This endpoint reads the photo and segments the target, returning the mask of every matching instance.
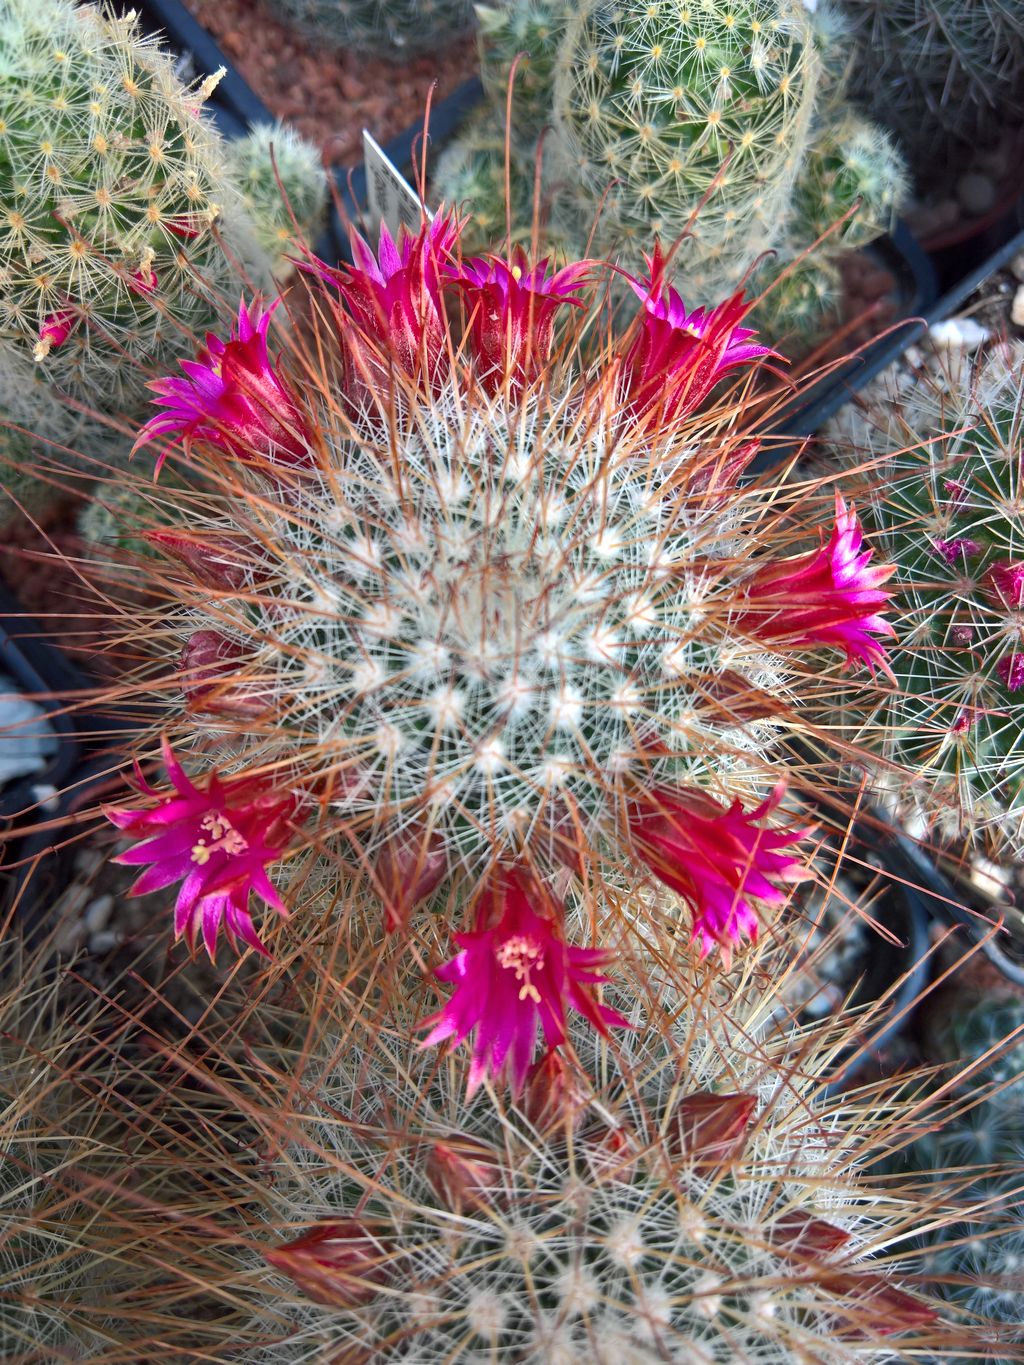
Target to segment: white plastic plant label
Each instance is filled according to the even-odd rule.
[[[412,232],[418,231],[425,216],[429,222],[434,216],[425,206],[417,193],[385,153],[370,133],[364,129],[362,135],[367,184],[369,217],[376,224],[385,224],[396,239],[402,224]]]

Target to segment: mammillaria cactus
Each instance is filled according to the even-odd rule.
[[[425,900],[456,932],[457,951],[439,973],[454,989],[432,1036],[460,1041],[477,1028],[472,1081],[508,1072],[518,1085],[540,1029],[554,1047],[573,1007],[603,1031],[619,1022],[596,1004],[595,988],[612,961],[607,944],[570,943],[568,906],[623,863],[669,887],[700,953],[756,935],[761,907],[779,906],[802,871],[800,819],[788,810],[773,745],[785,730],[815,724],[843,666],[855,667],[866,705],[884,654],[887,567],[871,564],[854,510],[831,493],[819,503],[768,482],[737,482],[759,445],[741,397],[712,399],[717,385],[761,358],[738,296],[710,312],[685,309],[656,251],[633,326],[592,355],[582,342],[603,266],[576,260],[553,274],[543,262],[462,259],[456,223],[445,214],[397,244],[383,231],[378,256],[357,237],[352,268],[320,268],[315,344],[270,358],[271,315],[258,302],[243,307],[230,340],[209,339],[200,360],[155,385],[159,411],[141,433],[188,485],[162,490],[162,509],[180,508],[178,527],[149,533],[156,560],[139,560],[162,604],[139,635],[153,644],[138,686],[172,693],[161,752],[171,788],[150,773],[137,801],[110,814],[133,843],[123,860],[146,867],[137,892],[179,887],[176,932],[213,950],[219,930],[257,947],[249,895],[284,912],[288,887],[267,868],[320,848],[337,878],[369,878],[392,927]]]
[[[985,846],[1006,841],[1019,850],[1024,816],[1024,736],[1016,697],[1024,683],[1024,656],[1021,639],[1021,594],[1024,589],[1024,522],[1020,497],[1020,437],[1024,388],[1024,349],[1014,346],[995,351],[977,369],[965,360],[948,376],[920,377],[903,392],[881,391],[854,436],[860,455],[880,460],[876,514],[887,552],[899,565],[904,594],[901,600],[900,647],[892,661],[901,688],[891,696],[885,733],[887,753],[919,775],[905,793],[922,803],[936,822]]]
[[[471,29],[473,17],[473,0],[271,0],[272,5],[287,21],[296,23],[332,46],[370,55],[402,60],[438,49]]]
[[[605,1043],[584,1027],[572,1028],[569,1059],[547,1056],[534,1066],[519,1104],[489,1089],[467,1103],[458,1067],[409,1043],[409,1020],[430,1003],[407,973],[388,981],[379,1018],[358,1020],[363,984],[319,994],[313,1052],[262,1051],[263,1093],[247,1097],[247,1068],[236,1073],[237,1104],[259,1125],[260,1179],[249,1181],[246,1209],[218,1220],[217,1233],[192,1253],[191,1280],[215,1286],[232,1316],[232,1348],[252,1365],[283,1359],[417,1362],[507,1360],[529,1365],[557,1362],[779,1362],[810,1358],[832,1365],[952,1352],[968,1338],[942,1321],[936,1303],[921,1296],[904,1240],[921,1213],[912,1191],[870,1173],[879,1149],[902,1144],[918,1119],[894,1082],[863,1097],[822,1099],[822,1083],[850,1020],[829,1019],[807,1029],[773,1028],[776,989],[794,954],[785,929],[776,945],[752,951],[737,977],[686,963],[683,945],[665,940],[659,965],[638,963],[628,986],[631,1027]],[[936,1197],[929,1210],[939,1224],[945,1211]]]
[[[64,0],[3,0],[0,10],[0,53],[5,71],[0,120],[0,193],[3,199],[3,232],[0,236],[0,338],[23,357],[35,356],[51,382],[86,403],[113,412],[139,401],[150,367],[183,354],[183,336],[214,321],[217,300],[237,276],[217,230],[220,219],[233,226],[234,251],[248,252],[248,236],[224,172],[220,142],[200,113],[206,90],[185,90],[175,78],[171,58],[138,32],[135,16],[119,18]]]
[[[327,178],[319,152],[287,125],[279,123],[254,127],[246,137],[226,143],[225,152],[233,178],[252,223],[258,241],[273,263],[274,276],[279,279],[287,278],[293,268],[287,257],[296,253],[291,241],[297,234],[310,241],[314,239],[323,219],[327,200]]]
[[[936,137],[945,134],[954,141],[982,143],[1001,127],[1024,113],[1024,12],[1014,0],[841,0],[840,11],[849,26],[854,56],[850,78],[850,95],[894,132],[911,157],[915,170],[926,174],[935,161]]]
[[[587,1],[577,11],[553,0],[536,0],[528,7],[508,3],[481,9],[481,53],[485,87],[502,114],[513,60],[522,47],[530,59],[516,70],[510,134],[521,180],[531,182],[542,126],[554,125],[541,150],[553,225],[578,248],[593,230],[604,252],[617,252],[623,265],[636,267],[655,234],[666,244],[681,238],[677,257],[695,301],[705,303],[736,287],[767,249],[779,248],[785,262],[797,258],[847,213],[846,223],[822,246],[817,286],[835,255],[885,232],[904,193],[905,178],[899,154],[880,130],[852,114],[843,102],[841,34],[835,34],[830,12],[813,14],[798,0],[742,0],[738,5],[699,0],[695,4]],[[828,291],[812,287],[804,271],[801,316],[792,328],[781,305],[767,304],[760,316],[778,324],[773,336],[809,330],[798,325],[812,300],[827,303]],[[440,185],[446,193],[465,191],[468,210],[476,210],[475,190],[489,222],[500,222],[491,187],[470,183]],[[782,287],[791,298],[794,280]]]

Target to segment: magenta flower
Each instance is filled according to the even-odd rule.
[[[1024,653],[1015,652],[1005,656],[996,663],[997,671],[1011,693],[1024,689]]]
[[[760,926],[752,900],[778,905],[787,899],[780,885],[800,880],[808,873],[799,859],[781,850],[803,838],[809,830],[776,830],[757,824],[771,814],[781,799],[783,787],[780,783],[769,797],[753,811],[746,812],[738,799],[727,808],[695,789],[656,792],[636,806],[629,826],[638,854],[656,877],[686,900],[693,917],[692,940],[698,943],[703,958],[718,944],[727,965],[733,948],[746,938],[756,940]]]
[[[872,635],[895,635],[894,627],[877,612],[893,595],[880,586],[896,571],[893,565],[870,566],[871,550],[863,548],[863,534],[854,511],[837,494],[835,527],[828,543],[809,553],[760,567],[746,589],[750,606],[732,621],[766,644],[781,642],[809,646],[830,645],[845,649],[848,667],[860,659],[873,671],[876,664],[891,676],[885,650]]]
[[[626,276],[643,305],[638,333],[624,361],[625,405],[638,419],[652,414],[662,424],[694,411],[729,370],[774,353],[770,348],[749,341],[755,332],[739,325],[751,307],[741,292],[709,311],[699,307],[688,313],[678,292],[664,283],[665,262],[657,245],[653,258],[646,258],[651,272],[648,282]]]
[[[78,316],[73,309],[61,309],[45,318],[39,330],[39,339],[34,349],[33,356],[36,361],[42,361],[51,351],[62,346],[78,322]]]
[[[590,281],[593,262],[585,260],[567,265],[549,277],[546,257],[530,270],[525,253],[516,247],[511,265],[495,257],[475,258],[450,265],[445,269],[451,283],[461,290],[469,314],[474,355],[482,381],[492,392],[500,390],[507,380],[517,390],[537,379],[550,358],[555,314],[562,304],[585,306],[576,293]]]
[[[1024,604],[1024,562],[998,561],[990,566],[989,573],[993,585],[1001,601],[1014,610],[1019,610]]]
[[[448,1004],[421,1025],[432,1029],[422,1046],[431,1046],[451,1037],[456,1047],[476,1028],[476,1036],[468,1082],[468,1096],[472,1096],[486,1077],[497,1078],[508,1065],[513,1092],[520,1093],[535,1053],[538,1025],[550,1050],[565,1041],[567,1005],[581,1013],[605,1036],[609,1027],[630,1027],[620,1014],[594,1000],[593,988],[605,980],[597,971],[608,962],[608,950],[568,947],[562,938],[562,908],[534,878],[521,870],[499,869],[485,886],[478,904],[475,932],[454,935],[461,951],[434,973],[440,980],[456,984]]]
[[[263,955],[268,952],[255,931],[249,911],[250,892],[283,915],[288,914],[265,869],[280,857],[289,839],[289,825],[296,803],[292,797],[268,791],[262,784],[247,780],[223,782],[212,772],[205,791],[196,787],[186,776],[165,739],[163,746],[163,760],[175,794],[164,795],[156,808],[143,810],[116,809],[105,812],[117,829],[143,841],[114,860],[127,865],[151,864],[132,885],[128,895],[145,895],[182,881],[177,899],[174,925],[176,938],[184,937],[193,951],[198,931],[212,961],[221,924],[236,952],[239,939]],[[139,782],[146,796],[161,796],[139,773]]]
[[[947,564],[952,565],[958,561],[978,553],[980,549],[978,542],[968,538],[956,538],[948,540],[939,538],[932,542],[932,548]]]
[[[149,386],[158,396],[153,402],[167,410],[157,414],[142,428],[135,448],[159,438],[170,437],[172,444],[203,441],[242,461],[297,465],[311,462],[310,439],[298,407],[287,385],[275,372],[268,352],[267,331],[275,303],[265,314],[259,299],[247,306],[241,302],[236,326],[226,343],[209,332],[196,360],[179,362],[187,377],[170,377],[152,381]],[[156,462],[157,475],[169,450],[165,446]]]
[[[350,234],[354,264],[336,270],[320,262],[306,268],[337,287],[346,310],[361,333],[361,338],[347,338],[355,368],[349,379],[356,397],[360,397],[369,379],[376,383],[387,380],[392,368],[414,378],[422,370],[433,385],[440,374],[447,334],[441,294],[441,270],[458,236],[458,225],[452,215],[439,215],[412,236],[403,226],[397,246],[386,226],[381,227],[377,257],[358,233]]]

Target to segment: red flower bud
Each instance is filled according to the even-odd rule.
[[[269,687],[246,678],[244,670],[245,649],[217,631],[197,631],[188,639],[181,657],[181,683],[187,706],[192,711],[251,720],[265,713],[271,705],[272,697]]]
[[[262,1253],[270,1265],[288,1275],[306,1295],[317,1302],[341,1309],[352,1309],[372,1301],[387,1281],[391,1250],[387,1242],[378,1236],[372,1225],[357,1219],[343,1219],[318,1223],[308,1232],[291,1242]]]
[[[889,1336],[929,1326],[937,1320],[938,1314],[934,1308],[893,1285],[884,1275],[859,1272],[835,1272],[816,1279],[816,1283],[829,1292],[846,1300],[849,1315],[846,1321],[838,1321],[833,1330],[841,1337]]]
[[[225,536],[205,537],[170,531],[156,530],[145,533],[141,538],[180,561],[205,585],[216,589],[238,591],[247,586],[248,578],[244,556],[244,545]]]
[[[490,1203],[502,1187],[502,1168],[498,1152],[488,1144],[468,1135],[453,1133],[431,1144],[425,1166],[425,1172],[429,1181],[440,1197],[448,1201],[454,1210],[460,1212],[465,1208]]]
[[[801,1258],[813,1259],[832,1253],[849,1241],[851,1234],[847,1231],[798,1209],[794,1209],[785,1214],[772,1225],[770,1240],[786,1254]]]
[[[388,930],[396,930],[404,927],[412,909],[435,890],[448,873],[449,865],[443,840],[437,835],[424,836],[411,833],[401,841],[391,840],[381,849],[375,860],[374,874],[385,909]]]
[[[582,1121],[588,1100],[574,1074],[570,1063],[556,1049],[552,1049],[530,1067],[527,1073],[520,1102],[520,1109],[538,1131],[546,1134],[558,1128],[575,1131]]]
[[[701,1092],[685,1096],[676,1108],[674,1127],[668,1135],[670,1146],[699,1171],[712,1171],[739,1160],[747,1144],[750,1124],[757,1102],[755,1096],[743,1093],[718,1094],[709,1092]]]

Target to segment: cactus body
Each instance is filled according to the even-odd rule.
[[[924,171],[936,161],[935,141],[937,134],[964,143],[986,140],[1024,112],[1024,9],[1014,0],[841,0],[841,9],[849,25],[855,52],[849,94],[896,134],[917,169]]]
[[[1018,696],[1024,680],[1019,577],[1024,573],[1024,524],[1019,451],[1024,408],[1024,350],[1017,347],[991,355],[973,377],[967,364],[951,383],[917,384],[884,414],[882,433],[868,432],[866,443],[872,451],[908,448],[886,467],[876,512],[887,552],[899,565],[905,588],[900,650],[892,662],[902,690],[893,700],[887,732],[889,755],[920,773],[913,790],[931,802],[933,815],[952,821],[957,832],[982,844],[1007,840],[1019,850],[1024,822],[1024,728]]]
[[[438,49],[470,30],[473,16],[472,0],[272,0],[272,7],[286,20],[302,27],[315,37],[337,48],[401,61]]]
[[[486,92],[496,110],[504,110],[513,63],[519,57],[514,86],[514,118],[511,133],[516,140],[527,144],[551,123],[555,65],[560,47],[570,20],[571,7],[562,0],[528,0],[521,3],[477,7],[482,78]]]
[[[294,269],[286,258],[295,251],[291,244],[297,234],[310,241],[314,238],[323,220],[327,197],[327,179],[319,152],[285,124],[254,127],[247,137],[228,143],[225,149],[229,165],[259,243],[273,263],[275,278],[286,279]]]
[[[183,335],[211,324],[215,300],[231,279],[231,265],[214,229],[219,217],[230,218],[235,205],[224,178],[219,140],[201,117],[202,92],[186,92],[175,79],[170,58],[138,33],[133,16],[118,19],[59,0],[5,0],[0,9],[0,58],[4,71],[0,111],[0,335],[23,354],[45,362],[47,378],[76,397],[111,411],[132,404],[144,390],[148,367],[183,352]]]
[[[800,241],[810,244],[850,211],[855,210],[838,232],[838,241],[847,247],[863,246],[890,228],[896,211],[908,188],[903,162],[891,140],[874,125],[856,115],[847,114],[826,125],[813,142],[794,188],[790,229]]]
[[[681,265],[697,272],[700,292],[713,292],[736,282],[746,265],[777,240],[807,145],[820,69],[807,10],[786,0],[753,0],[733,6],[709,3],[614,6],[590,1],[573,21],[560,54],[553,107],[567,160],[595,205],[606,192],[610,196],[602,233],[646,248],[655,233],[669,242],[683,232],[705,193],[712,191],[694,227],[694,248],[684,244]]]

